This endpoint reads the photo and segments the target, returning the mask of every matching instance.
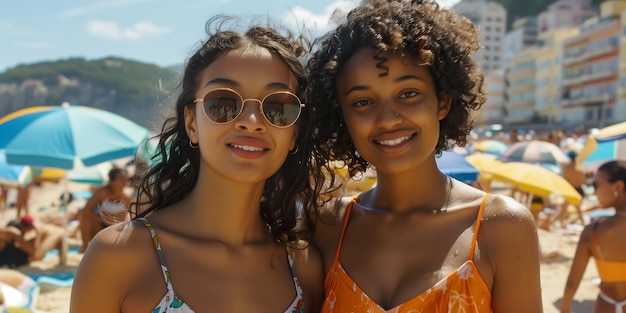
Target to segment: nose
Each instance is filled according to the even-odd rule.
[[[391,128],[401,123],[402,121],[402,115],[396,106],[389,100],[382,102],[380,102],[378,110],[378,115],[376,120],[378,125],[383,128]]]
[[[243,103],[242,113],[238,116],[235,122],[238,129],[242,130],[246,130],[256,132],[262,132],[266,130],[266,126],[264,117],[262,116],[261,107],[261,101],[254,99],[246,99]]]

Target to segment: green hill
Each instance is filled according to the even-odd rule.
[[[171,98],[168,94],[168,90],[173,90],[178,82],[180,74],[173,70],[135,61],[111,57],[97,60],[86,60],[82,58],[75,58],[17,66],[0,74],[0,95],[0,116],[22,108],[37,105],[58,105],[63,102],[68,102],[72,105],[94,106],[114,112],[127,117],[139,123],[155,128],[154,122],[161,121],[160,117],[150,116],[145,113],[159,114],[166,106],[171,108]]]

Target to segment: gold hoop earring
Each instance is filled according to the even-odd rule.
[[[297,144],[294,149],[289,151],[289,154],[294,155],[298,152],[299,148]]]
[[[189,140],[189,146],[193,149],[197,149],[199,145],[198,143],[194,144],[193,144],[191,140]]]
[[[616,191],[615,189],[613,194],[615,198],[618,198],[619,195],[617,189]]]

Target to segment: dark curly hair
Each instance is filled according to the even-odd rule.
[[[187,61],[181,83],[182,89],[176,101],[175,114],[164,122],[160,135],[155,136],[159,139],[156,161],[143,178],[138,188],[137,202],[132,205],[136,217],[141,217],[180,201],[188,195],[197,182],[200,164],[200,151],[191,147],[189,143],[190,139],[185,131],[184,114],[185,107],[193,109],[196,90],[199,88],[201,72],[226,51],[254,46],[265,48],[282,59],[295,77],[298,85],[295,93],[306,103],[307,76],[300,58],[311,49],[309,42],[304,36],[283,35],[274,28],[267,26],[254,26],[243,32],[220,30],[234,18],[219,16],[208,21],[206,27],[209,38]],[[315,224],[316,200],[325,179],[313,156],[313,113],[305,106],[297,122],[299,130],[296,141],[298,149],[290,153],[282,166],[276,173],[266,180],[260,210],[261,217],[269,225],[273,238],[278,242],[289,243],[298,240],[310,240]]]
[[[376,50],[377,67],[383,70],[381,76],[387,75],[385,66],[386,54],[410,55],[427,67],[432,75],[438,98],[451,99],[451,108],[448,114],[440,123],[440,133],[435,153],[439,154],[443,150],[449,150],[453,143],[465,146],[467,136],[474,125],[470,117],[471,110],[478,110],[486,100],[486,94],[483,88],[484,77],[472,55],[479,47],[476,27],[470,20],[438,6],[437,2],[430,0],[370,0],[349,12],[346,19],[335,29],[317,39],[314,45],[316,49],[307,64],[307,70],[309,77],[309,101],[315,108],[318,119],[318,137],[327,143],[321,146],[320,153],[329,159],[344,161],[353,172],[365,170],[369,164],[357,153],[345,123],[337,97],[337,79],[347,61],[360,49],[370,47]]]

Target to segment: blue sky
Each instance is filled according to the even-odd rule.
[[[19,0],[5,4],[0,11],[0,73],[17,65],[77,57],[95,59],[114,56],[165,66],[181,64],[190,56],[199,41],[205,39],[204,25],[209,18],[217,14],[232,14],[240,16],[269,16],[274,21],[294,27],[303,23],[314,32],[321,33],[328,27],[328,18],[335,9],[348,10],[358,4],[360,0],[97,0],[93,1],[77,0]],[[450,6],[459,0],[439,0],[440,5]]]

